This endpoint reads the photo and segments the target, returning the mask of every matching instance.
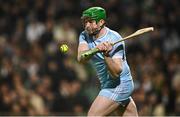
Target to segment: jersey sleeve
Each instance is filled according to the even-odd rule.
[[[112,58],[119,58],[124,59],[124,55],[125,57],[124,52],[125,54],[124,49],[124,42],[120,42],[118,43],[115,45],[114,45],[112,54]],[[116,34],[116,35],[113,42],[115,42],[120,40],[123,38],[118,34]]]
[[[79,44],[83,43],[87,43],[86,39],[85,41],[85,36],[82,32],[79,37]]]

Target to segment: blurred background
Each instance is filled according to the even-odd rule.
[[[138,37],[134,40],[126,41],[126,47],[127,59],[131,69],[135,85],[133,96],[140,116],[173,116],[180,115],[180,82],[180,6],[179,0],[0,0],[0,115],[86,115],[87,112],[92,102],[97,95],[99,90],[99,83],[95,72],[91,64],[81,65],[76,60],[79,33],[83,30],[80,19],[82,11],[92,6],[99,6],[104,7],[107,11],[107,26],[112,29],[119,32],[123,37],[128,35],[141,28],[152,26],[155,28],[154,32],[148,33]],[[64,54],[59,51],[58,46],[64,42],[70,47],[70,51]]]

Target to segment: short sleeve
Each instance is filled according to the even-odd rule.
[[[85,36],[82,32],[79,37],[79,44],[83,43],[87,43],[86,39],[85,41]]]
[[[112,57],[113,58],[119,58],[123,59],[124,57],[124,48],[123,44],[119,44],[116,48]]]
[[[119,58],[123,59],[124,57],[124,42],[120,42],[116,44],[115,44],[113,48],[112,54],[112,58]],[[122,37],[118,34],[117,34],[114,39],[114,42],[116,42],[122,39]]]

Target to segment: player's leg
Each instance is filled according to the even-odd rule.
[[[128,100],[122,101],[122,104],[116,102],[112,100],[102,96],[97,96],[97,97],[93,103],[88,113],[88,116],[100,116],[111,115],[130,116],[138,116],[138,115],[137,111],[136,106],[132,98],[131,98]]]
[[[88,116],[104,116],[109,114],[116,109],[119,105],[118,103],[112,100],[102,96],[97,96],[90,108],[89,113],[88,111]]]
[[[127,106],[123,115],[124,116],[138,116],[137,109],[135,104],[132,98],[130,98],[131,100],[129,104]]]
[[[125,116],[138,116],[137,109],[135,104],[132,98],[129,98],[129,100],[126,100],[121,103],[123,104],[120,104],[118,108],[114,111],[110,114],[116,116],[118,116],[116,115]]]
[[[128,103],[124,105],[128,105],[131,100],[129,99],[131,98],[130,95],[131,95],[134,88],[133,81],[131,80],[127,81],[121,81],[120,86],[119,84],[116,88],[102,89],[97,97],[93,103],[88,113],[88,115],[100,115],[98,116],[103,115],[109,115],[111,113],[122,103],[122,104],[127,101]]]

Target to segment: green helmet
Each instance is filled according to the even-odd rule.
[[[104,19],[105,21],[106,17],[106,13],[105,9],[104,9],[100,7],[92,7],[88,9],[84,11],[83,10],[82,18],[87,17],[91,18],[91,19],[96,21],[97,22],[98,22],[102,19]]]

